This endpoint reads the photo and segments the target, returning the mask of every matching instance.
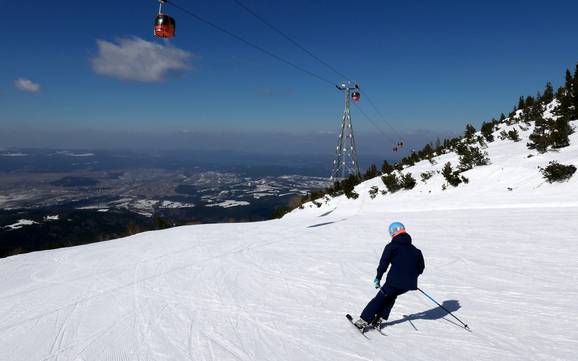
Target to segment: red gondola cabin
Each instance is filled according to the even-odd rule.
[[[357,102],[360,100],[360,93],[356,91],[354,91],[351,96],[354,101]]]
[[[160,14],[156,16],[154,24],[154,36],[162,38],[171,38],[175,36],[176,26],[174,18],[173,18],[168,15],[160,13]]]

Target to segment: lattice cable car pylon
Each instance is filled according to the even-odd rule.
[[[332,180],[343,179],[352,174],[359,176],[360,174],[357,156],[357,149],[351,120],[350,105],[351,99],[358,102],[360,98],[359,85],[348,82],[336,86],[338,90],[343,91],[345,96],[345,109],[343,114],[340,132],[336,149],[336,159],[334,160],[331,178]]]

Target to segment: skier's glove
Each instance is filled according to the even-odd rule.
[[[376,289],[380,288],[380,278],[379,280],[376,276],[373,281],[374,286]]]

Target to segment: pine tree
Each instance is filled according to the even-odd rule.
[[[578,63],[577,61],[575,71],[572,83],[572,94],[574,110],[573,115],[573,120],[578,120]]]
[[[391,173],[381,177],[382,181],[389,191],[389,192],[394,193],[400,189],[401,189],[401,186],[400,181],[395,173]]]
[[[568,120],[574,115],[573,109],[572,108],[574,100],[573,83],[573,78],[569,70],[567,68],[565,76],[565,84],[562,90],[557,98],[559,102],[559,104],[556,110],[556,115],[564,118]]]
[[[494,130],[494,125],[495,123],[493,121],[489,123],[483,122],[481,128],[481,132],[484,138],[489,142],[493,142],[494,140],[493,132]]]
[[[412,189],[414,188],[416,184],[416,180],[413,177],[411,173],[407,173],[401,177],[400,184],[402,188],[407,189]]]
[[[467,140],[472,140],[472,139],[475,134],[476,130],[474,126],[470,124],[467,124],[466,127],[465,131],[464,136]]]
[[[374,165],[376,164],[371,164],[369,168],[366,171],[363,177],[364,180],[368,180],[373,178],[377,176],[378,175],[378,171],[376,166]]]
[[[523,110],[525,108],[525,104],[524,97],[521,96],[519,99],[517,109],[515,107],[514,111],[519,110]]]
[[[507,132],[507,138],[515,142],[516,142],[520,141],[519,132],[516,130],[518,129],[513,129]]]
[[[387,174],[391,173],[394,169],[395,168],[386,161],[388,160],[384,160],[381,170],[383,174]]]
[[[551,102],[554,98],[554,91],[551,82],[548,81],[545,87],[544,92],[540,100],[544,103],[547,104]]]
[[[572,129],[568,120],[563,117],[560,117],[553,121],[551,126],[550,143],[552,147],[557,149],[569,146],[569,135],[572,134]]]
[[[537,105],[531,108],[528,113],[527,118],[528,121],[535,122],[535,127],[533,133],[529,137],[530,142],[527,145],[529,149],[535,149],[542,153],[546,151],[549,145],[551,145],[550,130],[550,125],[548,120],[544,119],[543,114],[543,110],[541,104],[537,104]]]
[[[446,180],[449,184],[455,187],[457,187],[462,181],[459,176],[459,171],[454,171],[451,166],[451,162],[447,162],[443,168],[442,170],[442,174]]]
[[[433,155],[434,150],[432,146],[428,142],[420,152],[418,152],[418,158],[421,159],[428,159],[432,157]]]

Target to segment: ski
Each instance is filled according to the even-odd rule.
[[[378,325],[376,326],[378,327],[372,327],[377,331],[383,336],[387,336],[388,335],[381,330],[386,327],[384,322],[383,322]]]
[[[369,326],[364,328],[365,329],[359,329],[355,324],[353,320],[353,318],[350,314],[346,314],[346,317],[355,329],[361,333],[361,335],[368,339],[369,339],[365,333],[368,330]]]

